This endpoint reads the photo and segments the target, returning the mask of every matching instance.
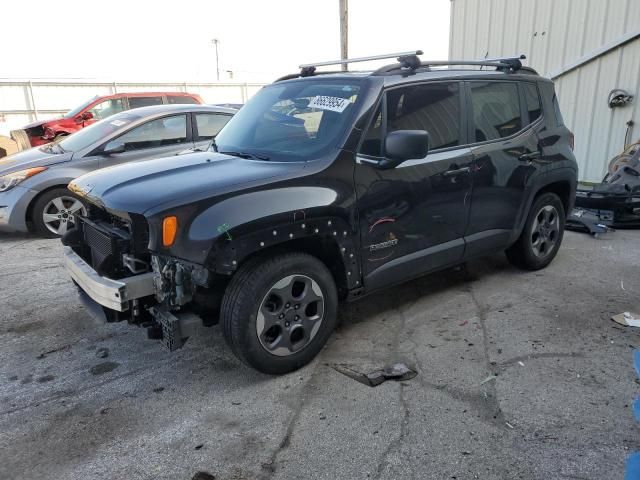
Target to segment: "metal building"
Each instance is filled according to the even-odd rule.
[[[449,55],[451,59],[492,57],[524,53],[528,56],[525,64],[533,67],[542,75],[554,79],[565,123],[575,133],[575,151],[580,167],[580,181],[599,182],[605,173],[609,160],[621,151],[626,144],[640,140],[640,11],[640,0],[451,0],[451,20]],[[614,107],[610,107],[610,93],[617,88],[634,97],[629,98],[619,91],[611,94]]]

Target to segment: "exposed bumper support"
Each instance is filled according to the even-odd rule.
[[[96,271],[69,247],[65,245],[64,252],[65,266],[71,277],[88,296],[104,307],[121,312],[128,310],[129,306],[129,301],[154,294],[153,272],[151,272],[117,280],[113,280],[99,275]]]

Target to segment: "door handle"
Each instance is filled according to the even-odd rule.
[[[537,150],[532,152],[519,155],[518,159],[521,161],[529,161],[540,158],[542,154],[539,150]]]
[[[464,173],[470,172],[470,167],[464,167],[460,168],[451,170],[448,170],[443,173],[444,176],[451,176],[458,175]]]

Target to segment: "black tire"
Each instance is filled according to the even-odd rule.
[[[545,192],[536,197],[529,211],[525,225],[521,234],[517,241],[506,250],[506,256],[513,265],[526,270],[538,270],[547,266],[555,257],[562,242],[566,217],[563,203],[555,193]],[[557,217],[557,227],[553,226],[545,227],[541,233],[537,226],[547,224],[546,215]]]
[[[70,213],[66,211],[60,214],[60,220],[49,223],[48,227],[44,218],[46,208],[51,215],[55,206],[50,204],[56,199],[62,199],[63,205],[68,208],[72,206],[75,201],[79,202],[82,206],[82,210],[78,210],[81,214],[86,214],[86,206],[81,199],[66,188],[55,188],[44,193],[37,197],[31,212],[31,218],[35,233],[46,238],[58,238],[74,225],[73,214],[77,212]],[[61,226],[64,228],[60,228],[60,233],[54,233],[49,227]]]
[[[223,298],[220,319],[225,339],[236,356],[251,367],[268,374],[284,374],[300,368],[310,362],[319,352],[325,344],[337,324],[338,295],[333,277],[325,265],[313,256],[303,253],[285,253],[267,257],[255,257],[242,266],[230,281]],[[305,343],[299,350],[282,353],[283,346],[270,351],[264,343],[270,330],[265,331],[259,336],[258,314],[262,315],[262,326],[266,329],[266,321],[263,313],[273,292],[285,291],[290,284],[292,292],[295,287],[294,283],[306,282],[306,278],[316,283],[312,286],[306,287],[299,297],[303,303],[308,288],[312,288],[311,297],[317,297],[315,287],[319,287],[321,294],[315,302],[322,301],[319,327],[307,328],[313,322],[312,315],[307,316],[307,308],[293,310],[294,305],[287,309],[286,299],[282,301],[281,309],[276,312],[284,317],[283,321],[277,320],[273,326],[279,333],[275,334],[276,340],[282,337],[291,343],[295,331],[298,339],[301,329]],[[296,323],[291,316],[296,313],[304,312],[304,317]],[[275,291],[278,282],[285,282],[292,277],[289,284]],[[273,341],[274,345],[280,345],[279,341]]]
[[[31,149],[31,144],[28,135],[25,130],[14,130],[10,132],[11,138],[15,141],[20,151],[22,150]]]

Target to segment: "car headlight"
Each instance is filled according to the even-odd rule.
[[[26,179],[47,169],[47,167],[35,167],[11,173],[0,177],[0,192],[6,191],[12,188]]]

